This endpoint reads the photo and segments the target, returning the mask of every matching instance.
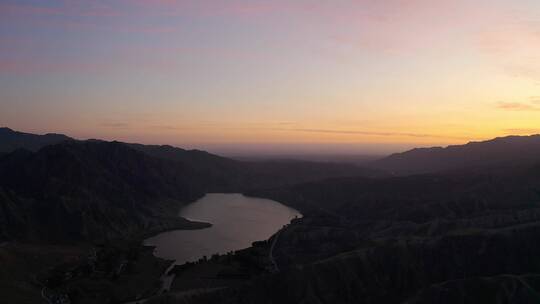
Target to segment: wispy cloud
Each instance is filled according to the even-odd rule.
[[[505,132],[510,134],[519,135],[540,134],[540,129],[536,128],[512,128],[503,130]]]
[[[519,17],[509,14],[501,18],[496,24],[490,27],[486,27],[478,36],[477,44],[481,52],[490,60],[499,67],[506,73],[514,77],[526,78],[536,81],[540,81],[540,23],[528,18],[530,12],[520,12]]]
[[[123,14],[122,10],[118,10],[109,5],[95,1],[66,1],[62,3],[59,2],[53,5],[22,4],[8,3],[0,3],[0,16],[59,16],[57,15],[66,16],[76,16],[99,17],[116,17]]]
[[[373,131],[353,130],[329,129],[317,129],[305,128],[287,129],[283,128],[278,130],[287,131],[299,132],[310,133],[317,133],[338,134],[342,134],[370,136],[395,137],[404,137],[427,138],[437,138],[454,139],[465,140],[470,139],[470,137],[460,136],[451,136],[435,134],[423,133],[399,132],[394,132],[390,131],[384,132]]]
[[[540,105],[540,96],[532,96],[529,98],[531,103]]]
[[[24,19],[26,24],[35,24],[35,26],[57,28],[63,30],[79,30],[128,32],[152,34],[169,33],[177,31],[179,27],[166,20],[147,22],[143,19],[158,15],[169,15],[171,10],[166,7],[162,6],[152,10],[140,3],[125,1],[104,2],[100,1],[89,1],[71,0],[69,1],[59,1],[48,4],[34,4],[0,3],[0,18],[11,19],[16,23]],[[174,11],[185,12],[179,7],[175,6]]]
[[[55,61],[56,62],[40,60],[37,58],[24,58],[20,59],[4,58],[0,57],[0,74],[4,73],[7,74],[22,74],[45,73],[70,72],[81,72],[100,73],[111,67],[112,61],[108,62],[101,61],[89,62],[75,62],[71,61],[67,62]]]
[[[130,124],[125,122],[102,122],[98,125],[101,127],[113,129],[125,129],[130,128]]]
[[[7,3],[0,3],[0,16],[18,16],[41,15],[58,15],[62,14],[62,10],[58,8],[52,7],[48,7],[32,5],[11,4]]]
[[[515,111],[540,111],[540,107],[536,105],[534,101],[530,101],[532,102],[499,102],[496,104],[497,108],[504,110]]]
[[[296,125],[296,122],[285,121],[253,122],[246,122],[237,123],[217,122],[200,122],[192,123],[181,125],[175,125],[171,124],[167,125],[161,124],[157,124],[149,125],[148,127],[156,129],[172,131],[191,130],[213,129],[226,130],[279,130],[280,127],[292,126]]]

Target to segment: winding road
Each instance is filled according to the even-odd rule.
[[[280,235],[284,228],[282,228],[276,233],[272,242],[269,253],[269,259],[273,266],[273,271],[274,273],[279,272],[279,268],[275,259],[273,255],[273,252],[276,244],[278,240]]]

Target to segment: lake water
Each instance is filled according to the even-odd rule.
[[[253,241],[266,240],[294,218],[302,216],[298,211],[272,200],[249,197],[238,194],[208,194],[199,200],[183,208],[179,215],[184,218],[211,223],[212,227],[199,230],[177,230],[162,233],[144,241],[145,245],[156,246],[154,254],[158,257],[172,260],[176,260],[176,264],[182,264],[189,261],[195,261],[205,255],[209,257],[213,254],[218,253],[222,254],[227,252],[246,248],[251,246]]]

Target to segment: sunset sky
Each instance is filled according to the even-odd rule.
[[[80,138],[98,138],[147,143],[171,144],[189,148],[201,148],[216,152],[298,152],[385,153],[417,146],[448,145],[512,134],[522,135],[540,132],[540,0],[366,0],[352,1],[278,0],[268,1],[204,0],[182,1],[167,0],[53,1],[0,0],[0,125],[27,132],[57,132]]]

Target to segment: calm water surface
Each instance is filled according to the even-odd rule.
[[[271,200],[248,197],[238,194],[207,194],[206,196],[182,209],[179,215],[188,219],[212,223],[212,227],[199,230],[179,230],[162,233],[145,241],[146,245],[156,246],[154,254],[159,257],[167,259],[176,260],[176,264],[182,264],[189,261],[195,261],[205,255],[209,257],[215,253],[224,253],[249,247],[252,242],[267,239],[276,232],[284,225],[289,223],[296,216],[301,216],[298,211]]]

